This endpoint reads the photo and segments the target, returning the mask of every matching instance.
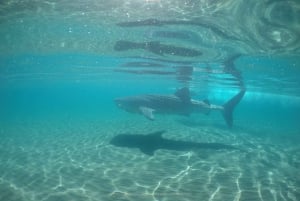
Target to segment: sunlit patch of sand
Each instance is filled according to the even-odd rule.
[[[0,156],[1,160],[0,169],[0,200],[133,200],[187,200],[191,201],[200,199],[207,200],[296,200],[299,196],[299,177],[297,173],[300,160],[296,147],[265,143],[262,138],[258,138],[240,130],[232,130],[215,127],[204,126],[188,127],[175,121],[171,118],[165,118],[163,122],[158,121],[150,123],[138,117],[134,119],[113,120],[88,122],[34,122],[26,124],[21,123],[9,128],[5,127],[0,144]],[[138,149],[121,148],[108,144],[111,138],[122,133],[146,134],[158,130],[167,130],[163,137],[179,140],[210,143],[217,142],[237,146],[240,150],[207,150],[185,151],[159,150],[152,156],[145,155]]]

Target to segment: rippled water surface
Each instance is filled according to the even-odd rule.
[[[245,2],[228,0],[224,1],[175,1],[145,0],[141,1],[133,0],[126,1],[71,1],[2,1],[0,9],[1,15],[1,29],[2,41],[1,50],[9,53],[22,52],[28,52],[28,48],[35,53],[42,51],[47,53],[72,51],[102,54],[114,54],[112,46],[116,40],[125,40],[144,41],[165,39],[169,43],[182,43],[188,47],[195,47],[205,53],[196,60],[210,60],[221,59],[226,55],[233,52],[248,54],[299,54],[299,31],[300,7],[297,1],[275,1],[270,0]],[[165,22],[165,25],[132,27],[128,29],[115,25],[121,22],[142,21],[149,19],[154,19]],[[178,41],[176,37],[161,38],[156,31],[175,31],[186,35],[186,38]],[[136,53],[127,53],[132,56]]]

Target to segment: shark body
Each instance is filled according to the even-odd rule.
[[[115,100],[116,105],[120,108],[128,112],[133,113],[138,113],[143,114],[146,118],[150,120],[154,120],[154,113],[171,114],[183,115],[187,116],[193,113],[201,113],[208,114],[211,110],[216,110],[221,112],[228,126],[232,128],[233,122],[233,111],[235,107],[240,101],[244,95],[245,91],[243,90],[223,105],[218,105],[210,104],[208,100],[201,101],[192,99],[191,100],[189,88],[183,88],[178,90],[175,94],[165,95],[153,94],[133,96],[117,98]]]

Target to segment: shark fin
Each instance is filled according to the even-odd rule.
[[[160,138],[162,138],[162,134],[166,132],[165,130],[161,130],[161,131],[154,132],[147,135],[148,140],[150,143],[148,144],[153,144],[153,146],[149,146],[141,147],[140,149],[144,154],[148,155],[153,156],[156,149],[157,149],[156,145],[158,145],[158,143],[156,143],[163,139]]]
[[[224,109],[222,114],[226,122],[229,127],[232,127],[233,123],[233,111],[236,106],[241,100],[243,97],[245,93],[245,90],[242,90],[236,95],[232,98],[226,103],[223,106]]]
[[[174,95],[178,97],[183,101],[186,102],[190,102],[191,98],[190,96],[190,92],[188,88],[187,87],[183,87],[185,88],[182,88],[176,91]]]
[[[144,116],[150,120],[154,120],[154,116],[153,113],[155,110],[151,108],[143,107],[141,107],[139,108],[141,112]]]

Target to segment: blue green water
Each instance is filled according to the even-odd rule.
[[[300,102],[300,32],[300,6],[298,1],[185,1],[133,0],[104,2],[100,1],[10,1],[0,2],[0,200],[45,201],[79,200],[166,201],[226,200],[241,201],[255,200],[264,201],[297,201],[300,197],[300,126],[299,122]],[[141,114],[127,112],[115,106],[114,98],[145,94],[171,94],[183,87],[189,88],[193,100],[208,100],[212,104],[222,105],[242,90],[246,90],[245,95],[234,109],[232,129],[227,126],[220,112],[212,111],[208,114],[193,113],[189,115],[155,114],[155,121],[150,121]],[[163,147],[155,151],[153,155],[143,152],[153,141],[142,145],[134,142],[132,146],[117,146],[111,142],[119,136],[145,138],[165,130],[158,144],[162,139],[177,143],[178,147]],[[127,41],[123,51],[115,47],[120,41]],[[191,147],[191,143],[198,144],[200,148]],[[184,150],[178,145],[186,145]]]

